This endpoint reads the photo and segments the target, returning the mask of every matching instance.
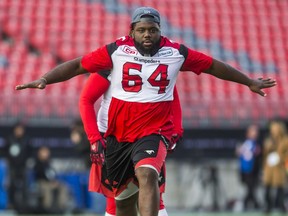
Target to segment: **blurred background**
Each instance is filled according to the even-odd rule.
[[[183,111],[184,141],[167,159],[167,183],[164,201],[171,215],[196,215],[205,212],[215,215],[225,212],[242,214],[269,212],[284,212],[283,205],[288,207],[287,175],[288,167],[288,145],[285,141],[288,116],[288,89],[285,83],[288,81],[288,0],[88,0],[0,0],[0,207],[2,214],[54,214],[58,213],[102,215],[105,210],[105,199],[100,195],[87,192],[89,161],[89,146],[79,119],[78,101],[80,92],[88,75],[79,76],[64,83],[51,85],[44,90],[14,91],[15,85],[36,79],[58,64],[85,54],[128,33],[131,13],[137,6],[152,6],[160,11],[162,34],[191,48],[205,53],[230,64],[253,77],[271,77],[277,79],[277,86],[268,90],[265,98],[254,94],[246,87],[223,81],[204,74],[200,76],[185,72],[179,75],[177,85]],[[272,168],[281,163],[281,172],[286,174],[278,185],[265,180],[265,167]],[[278,153],[278,164],[266,164],[271,154]],[[44,174],[38,173],[39,170],[46,170]],[[255,131],[250,133],[252,124]],[[97,102],[95,109],[100,106]],[[271,126],[274,119],[275,126]]]

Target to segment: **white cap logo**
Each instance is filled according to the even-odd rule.
[[[146,14],[151,13],[151,11],[149,10],[144,10],[145,15]]]

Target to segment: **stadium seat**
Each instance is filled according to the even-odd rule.
[[[11,87],[21,82],[37,78],[60,62],[72,59],[82,55],[112,41],[116,38],[129,33],[130,12],[139,5],[147,5],[158,8],[162,16],[162,22],[163,32],[173,39],[184,43],[188,46],[199,51],[209,54],[238,68],[253,77],[266,76],[277,77],[278,86],[272,90],[266,90],[269,94],[265,100],[258,96],[252,94],[246,87],[240,87],[233,83],[229,83],[204,75],[197,76],[185,72],[180,74],[177,83],[182,104],[184,122],[186,127],[197,127],[197,125],[210,123],[214,126],[220,126],[227,123],[237,127],[243,120],[243,125],[250,119],[257,121],[264,122],[276,116],[287,118],[288,101],[286,88],[288,64],[287,22],[288,18],[287,9],[288,5],[287,1],[271,1],[261,0],[257,1],[225,0],[220,1],[214,0],[193,1],[187,0],[124,0],[115,1],[43,0],[1,0],[0,5],[1,10],[0,17],[1,31],[9,36],[9,42],[0,37],[0,54],[8,57],[10,67],[6,69],[0,68],[0,86],[2,90],[0,94],[1,102],[0,113],[13,117],[25,114],[31,118],[36,115],[40,118],[58,117],[60,121],[69,117],[78,115],[77,101],[86,76],[72,80],[62,85],[56,85],[46,89],[47,107],[37,111],[32,105],[26,106],[32,95],[21,93],[14,94]],[[67,107],[72,107],[71,112],[67,113]],[[32,97],[41,98],[38,93]],[[17,99],[17,106],[12,104]]]

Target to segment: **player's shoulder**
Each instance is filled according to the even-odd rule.
[[[161,40],[160,45],[162,47],[169,47],[177,49],[180,49],[181,45],[181,44],[174,41],[164,36],[161,36]]]
[[[133,38],[129,36],[123,36],[117,39],[116,40],[115,42],[117,46],[126,45],[131,46],[135,45],[134,44]]]
[[[121,37],[117,39],[113,42],[111,43],[106,45],[106,47],[110,56],[121,46],[125,45],[128,46],[133,46],[134,44],[133,39],[129,36],[124,36],[122,37]]]

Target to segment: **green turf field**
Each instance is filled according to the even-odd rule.
[[[276,213],[267,214],[254,212],[248,213],[250,212],[236,213],[231,212],[219,213],[211,213],[199,212],[187,213],[181,212],[183,213],[176,212],[172,211],[174,212],[169,212],[169,216],[288,216],[288,214],[283,214],[275,212]],[[88,214],[64,214],[64,216],[104,216],[102,215],[92,214],[86,213]],[[16,216],[16,214],[10,213],[7,214],[7,211],[6,213],[2,212],[2,214],[0,211],[0,216]],[[37,216],[39,215],[32,214],[34,215],[29,215],[25,214],[20,216]],[[42,214],[38,216],[59,216],[57,215],[42,215]],[[61,216],[63,216],[62,214]]]
[[[268,214],[260,213],[235,213],[229,212],[231,213],[172,213],[170,214],[169,212],[169,216],[265,216]],[[268,215],[271,216],[280,216],[284,214],[276,213],[272,213]],[[285,216],[287,216],[286,213]]]

